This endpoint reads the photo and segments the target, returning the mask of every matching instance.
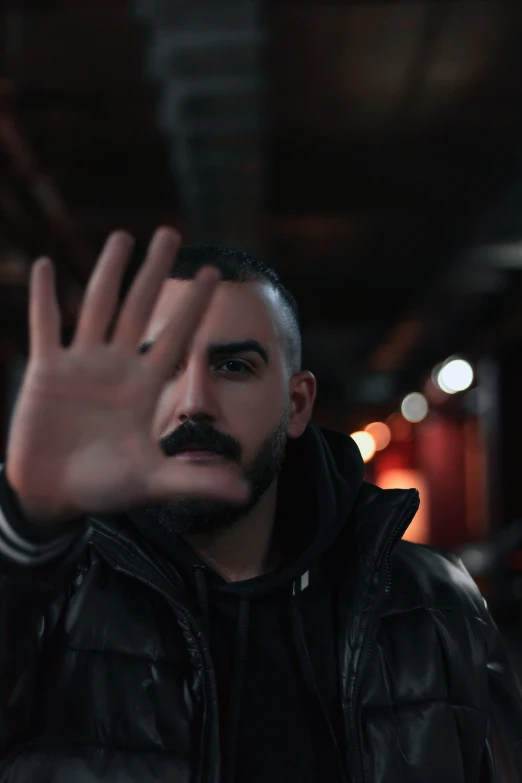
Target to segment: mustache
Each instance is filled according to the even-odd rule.
[[[188,447],[197,446],[222,456],[234,462],[239,462],[241,458],[241,448],[239,443],[230,435],[220,432],[207,422],[189,422],[183,424],[174,431],[160,440],[160,447],[167,456],[173,456]]]

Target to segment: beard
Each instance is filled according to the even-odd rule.
[[[244,504],[230,503],[225,500],[199,497],[178,497],[158,505],[145,509],[155,516],[159,524],[170,533],[181,534],[192,534],[213,531],[228,527],[245,516],[255,507],[281,471],[285,458],[287,439],[288,411],[262,444],[251,462],[243,468],[242,474],[250,486],[250,495]],[[229,435],[218,432],[206,422],[187,422],[160,442],[161,449],[169,456],[175,453],[191,442],[201,444],[235,462],[241,464],[241,448],[238,442]]]

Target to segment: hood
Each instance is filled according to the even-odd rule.
[[[199,568],[205,569],[207,583],[212,590],[235,595],[239,598],[254,599],[264,597],[292,584],[306,575],[331,548],[342,531],[363,483],[365,468],[358,447],[350,437],[335,431],[318,428],[314,423],[310,423],[302,436],[288,442],[286,458],[279,479],[276,523],[282,536],[284,549],[287,553],[286,563],[276,570],[245,581],[228,583],[217,573],[204,564],[185,541],[160,527],[151,512],[141,509],[130,511],[128,516],[144,537],[160,548],[185,576],[193,581],[195,571]]]

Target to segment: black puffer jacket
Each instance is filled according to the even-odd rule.
[[[128,517],[90,519],[89,545],[74,546],[67,559],[28,569],[3,559],[0,572],[0,783],[219,783],[221,777],[218,705],[213,661],[201,619],[187,595],[179,569],[146,544]],[[480,783],[522,781],[522,712],[519,692],[494,625],[477,588],[456,557],[400,540],[417,509],[418,497],[415,491],[383,491],[362,483],[341,534],[327,557],[338,617],[339,686],[344,722],[343,752],[352,783]],[[336,438],[322,444],[335,463]]]

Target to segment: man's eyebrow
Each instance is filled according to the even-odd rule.
[[[267,351],[257,340],[251,339],[245,339],[247,340],[235,341],[219,342],[211,344],[208,349],[209,356],[230,356],[242,353],[247,353],[252,352],[256,353],[263,359],[264,363],[268,365],[269,361],[269,356]],[[152,340],[147,340],[138,347],[138,353],[143,354],[147,353],[155,342]]]
[[[245,339],[247,340],[235,341],[219,342],[209,345],[208,350],[209,356],[229,356],[244,353],[248,353],[252,352],[256,353],[263,359],[264,363],[268,365],[269,361],[269,356],[267,351],[256,339]]]

